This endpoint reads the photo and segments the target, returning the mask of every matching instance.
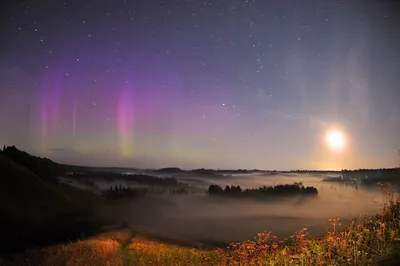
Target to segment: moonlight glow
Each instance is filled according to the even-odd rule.
[[[343,133],[339,131],[335,130],[331,130],[333,131],[328,132],[326,139],[328,145],[331,149],[336,150],[341,150],[344,148],[345,144],[345,138]]]

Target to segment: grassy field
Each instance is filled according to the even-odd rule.
[[[46,248],[33,249],[19,256],[0,259],[0,265],[161,265],[399,265],[400,257],[400,203],[399,198],[390,192],[385,191],[386,203],[381,212],[373,217],[366,217],[354,222],[347,228],[341,228],[340,219],[331,219],[332,230],[323,237],[319,238],[308,238],[306,229],[302,229],[287,239],[279,239],[268,232],[260,233],[252,240],[230,244],[227,248],[208,250],[195,248],[176,243],[161,241],[143,233],[138,232],[132,229],[123,229],[102,234],[92,238]]]
[[[225,248],[204,249],[196,248],[193,244],[173,241],[132,228],[113,230],[87,238],[83,237],[95,234],[102,223],[100,218],[96,214],[96,205],[102,206],[101,199],[94,194],[71,187],[46,182],[27,168],[22,166],[0,153],[1,184],[0,189],[0,252],[0,265],[175,265],[400,265],[400,196],[383,188],[383,194],[386,200],[381,212],[372,217],[367,217],[351,223],[349,227],[342,228],[340,219],[330,219],[333,229],[321,238],[309,238],[306,228],[300,230],[287,239],[279,239],[270,232],[259,233],[254,239],[231,244]]]

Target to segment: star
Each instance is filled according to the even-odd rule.
[[[292,1],[204,1],[200,0],[178,1],[112,1],[102,6],[86,1],[29,1],[10,9],[4,6],[4,29],[1,34],[4,45],[0,62],[0,107],[0,123],[7,124],[11,121],[30,121],[16,124],[1,134],[1,140],[31,147],[63,146],[71,148],[87,142],[86,162],[95,165],[103,148],[110,147],[110,155],[104,155],[110,164],[134,164],[145,161],[154,166],[161,163],[174,165],[182,157],[182,167],[192,167],[189,162],[203,166],[208,158],[217,166],[222,165],[237,168],[237,162],[243,162],[249,167],[318,167],[323,164],[350,168],[358,164],[369,167],[368,161],[381,165],[393,161],[391,147],[396,146],[398,92],[396,71],[399,60],[395,47],[400,47],[391,3],[369,5],[311,1],[308,6]],[[328,153],[318,139],[325,127],[335,124],[348,134],[351,150],[340,156]],[[244,160],[241,151],[258,150],[257,154],[251,154]],[[292,137],[309,135],[310,127],[315,131],[309,139]],[[129,150],[137,149],[135,156],[125,157]],[[60,154],[60,159],[68,163],[68,156]],[[147,146],[150,136],[158,140]],[[369,143],[375,143],[374,148],[380,153],[374,153]],[[161,152],[168,146],[172,153]],[[46,150],[35,150],[39,156]],[[96,132],[91,137],[83,132]],[[235,140],[248,139],[245,144]]]

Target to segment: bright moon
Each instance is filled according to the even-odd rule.
[[[336,150],[340,150],[344,148],[345,144],[345,138],[343,133],[339,131],[335,130],[328,132],[326,139],[328,145],[331,149]]]

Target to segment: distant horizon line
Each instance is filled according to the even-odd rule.
[[[270,170],[265,169],[249,168],[237,168],[233,169],[225,168],[206,168],[202,167],[198,168],[183,168],[176,166],[168,166],[156,168],[152,167],[147,167],[141,168],[137,167],[117,166],[101,166],[72,164],[66,163],[62,163],[54,161],[59,164],[66,166],[75,167],[98,168],[120,169],[139,170],[156,170],[172,168],[177,168],[183,171],[190,171],[202,169],[206,170],[221,171],[237,171],[241,170],[250,171],[275,172],[331,172],[354,171],[359,171],[363,170],[365,171],[388,170],[393,170],[400,169],[400,166],[387,167],[375,168],[356,168],[348,169],[344,168],[339,170],[331,169],[300,169],[280,170],[276,169]],[[14,145],[7,145],[3,144],[3,149],[7,147],[13,147],[20,150]],[[53,161],[52,159],[45,157],[41,157],[49,159]],[[20,151],[26,152],[27,151],[21,150]],[[36,156],[36,155],[30,154]]]
[[[274,172],[331,172],[354,171],[366,171],[389,170],[393,170],[400,169],[400,167],[373,168],[364,168],[342,169],[338,170],[328,169],[300,169],[282,170],[278,170],[274,169],[272,170],[252,168],[251,169],[247,168],[227,169],[229,168],[206,168],[202,167],[198,168],[183,168],[176,166],[171,166],[156,168],[149,168],[151,167],[144,168],[136,167],[114,166],[99,166],[81,165],[71,164],[59,163],[65,166],[73,167],[92,168],[101,168],[116,169],[139,170],[157,170],[175,168],[179,169],[182,171],[191,171],[203,169],[203,170],[222,171],[247,171],[251,172],[251,171]]]

